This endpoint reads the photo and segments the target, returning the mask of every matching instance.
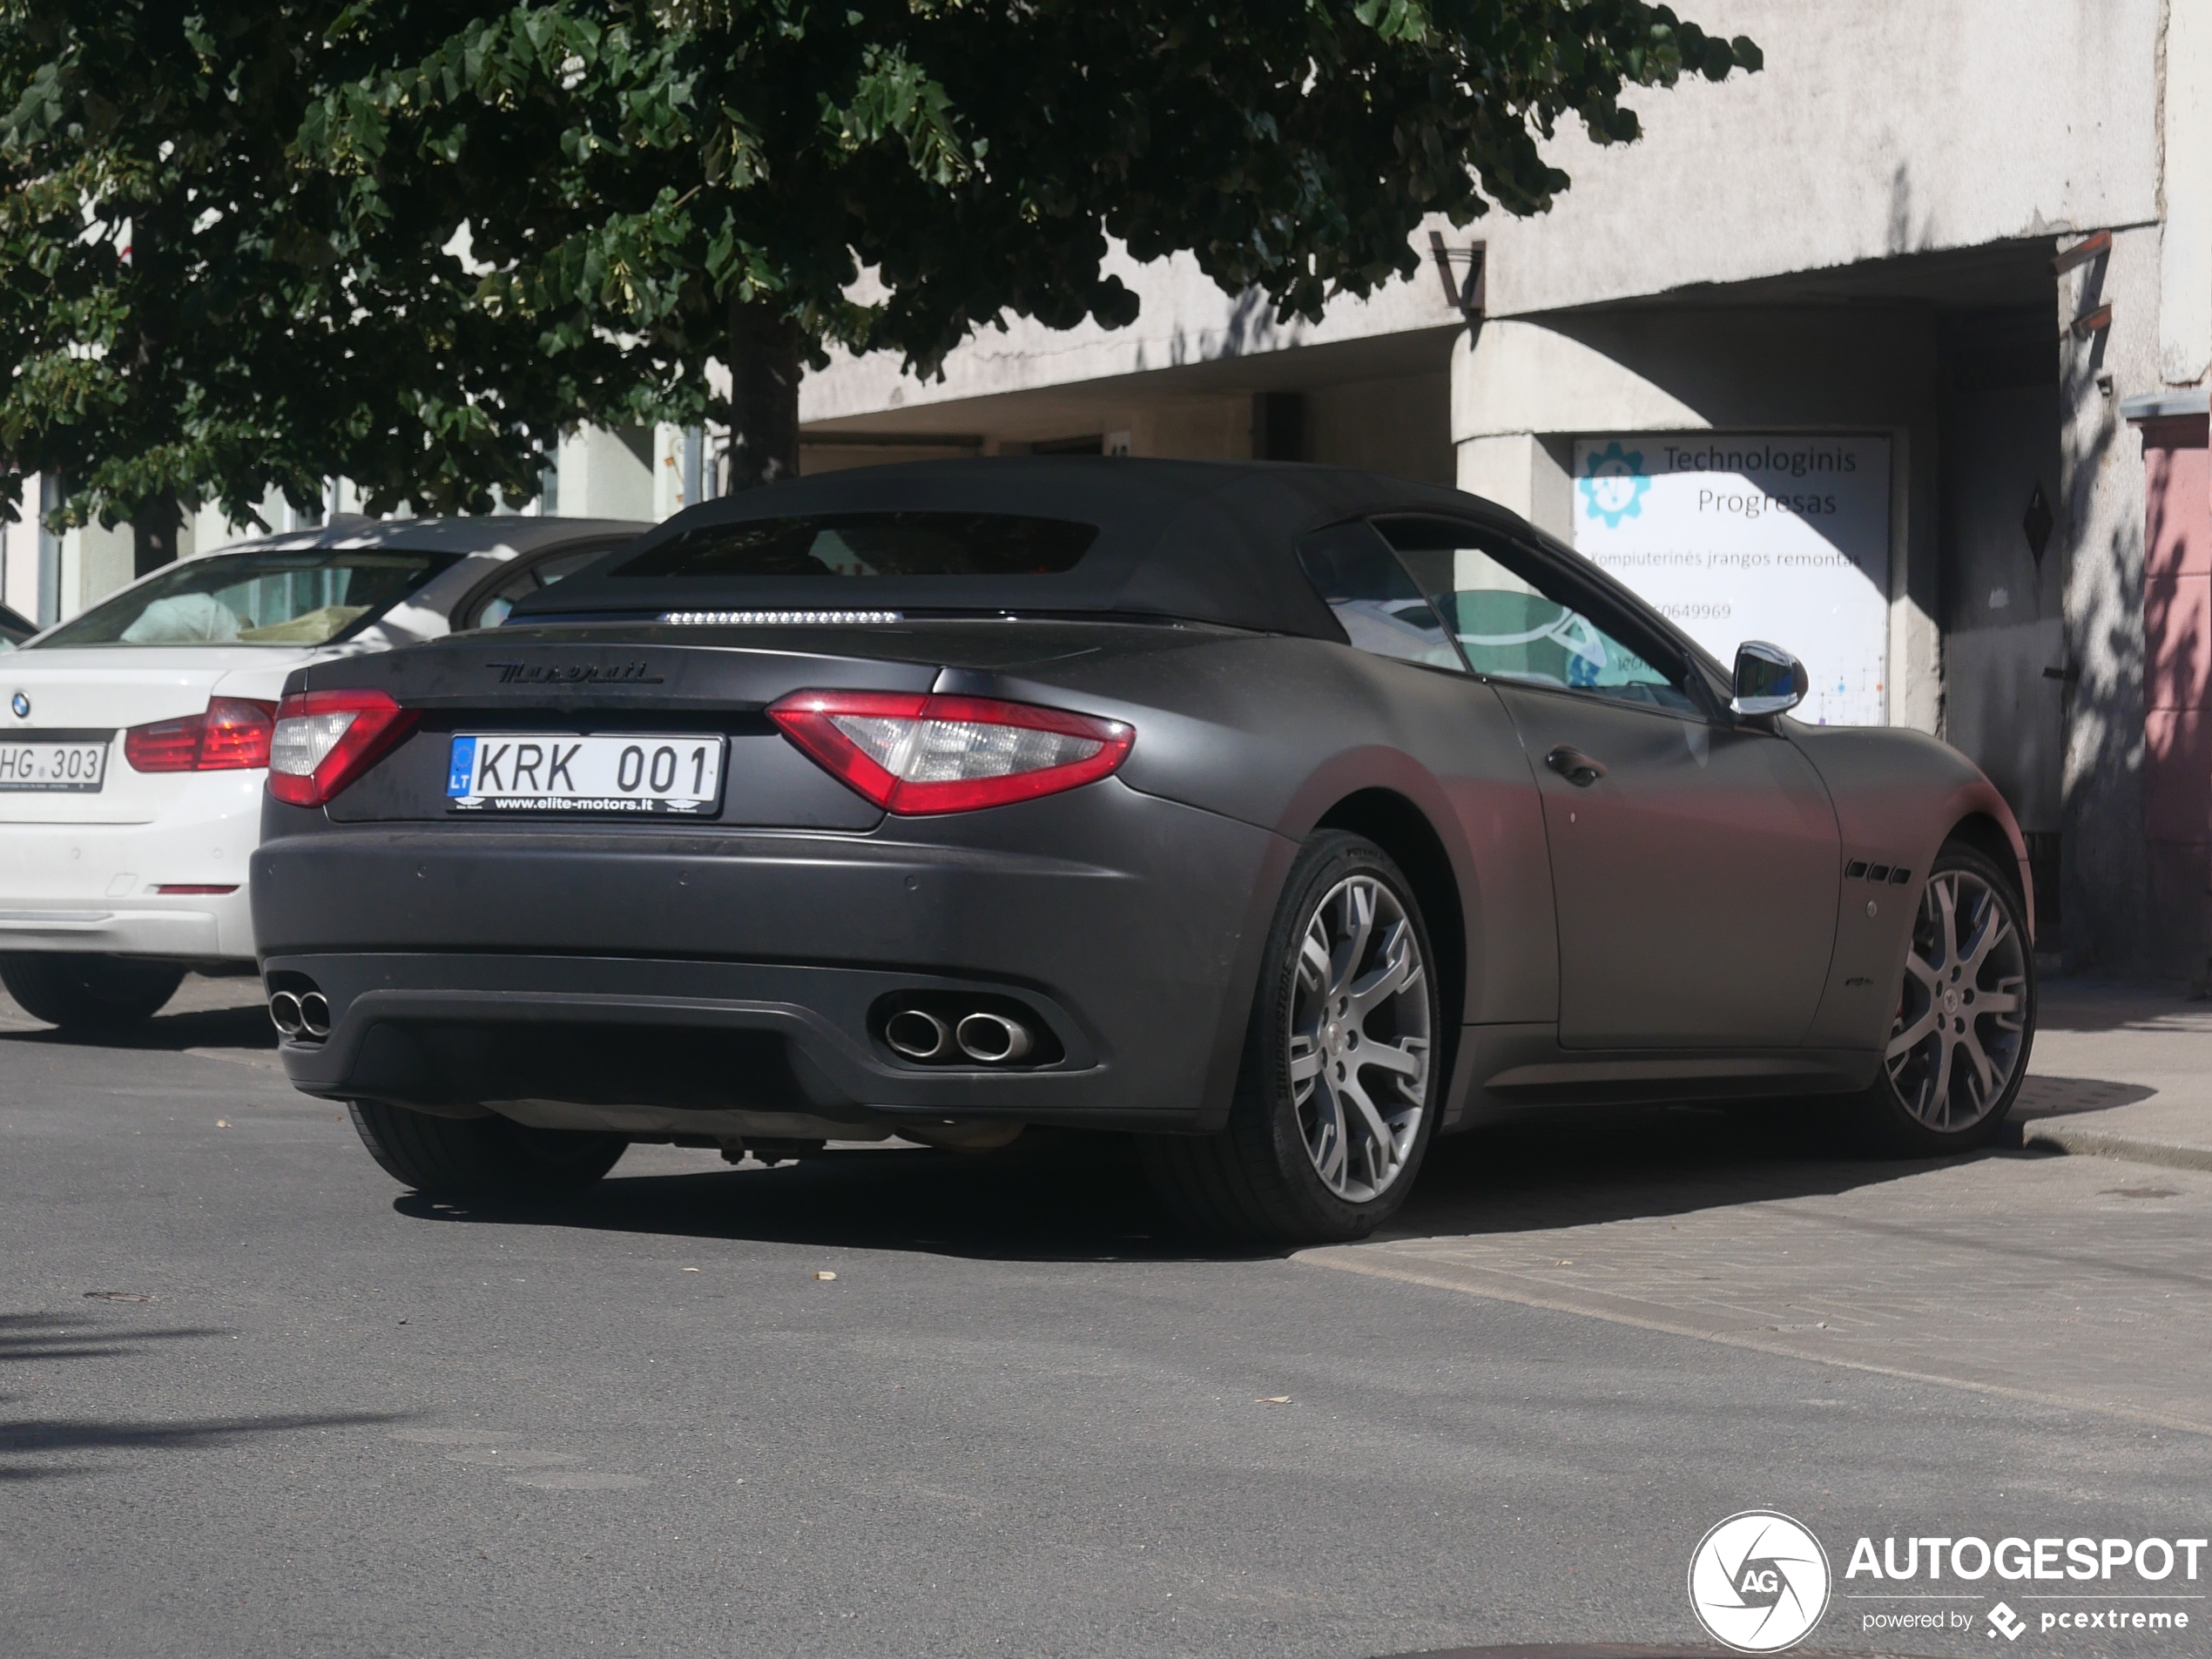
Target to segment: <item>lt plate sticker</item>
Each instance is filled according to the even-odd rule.
[[[448,795],[455,811],[711,815],[718,806],[725,743],[719,735],[575,735],[509,733],[455,735],[450,752]]]

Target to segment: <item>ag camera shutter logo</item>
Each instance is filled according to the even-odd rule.
[[[1691,1608],[1708,1634],[1730,1649],[1747,1653],[1774,1653],[1795,1645],[1811,1633],[1828,1608],[1831,1594],[1831,1568],[1825,1551],[1809,1529],[1790,1517],[1771,1511],[1752,1510],[1732,1515],[1709,1530],[1694,1552],[1688,1577]]]

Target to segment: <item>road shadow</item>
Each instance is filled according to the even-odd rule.
[[[2142,982],[2069,977],[2046,981],[2038,986],[2037,1027],[2039,1031],[2094,1034],[2134,1028],[2195,1028],[2212,1035],[2212,1001],[2193,995],[2186,983],[2166,981]]]
[[[68,1460],[69,1454],[105,1451],[168,1451],[226,1444],[247,1437],[306,1429],[385,1423],[404,1415],[389,1412],[273,1414],[179,1422],[72,1418],[0,1418],[0,1486],[110,1472],[112,1463]],[[42,1311],[0,1314],[0,1364],[128,1358],[153,1344],[224,1336],[223,1330],[192,1326],[134,1326],[79,1313]]]
[[[1251,1259],[1281,1253],[1179,1237],[1145,1185],[1134,1141],[1125,1136],[1032,1130],[1012,1146],[988,1154],[961,1154],[913,1146],[837,1150],[771,1169],[755,1165],[680,1175],[614,1175],[570,1203],[542,1206],[445,1203],[408,1193],[394,1207],[410,1217],[468,1224],[541,1224],[706,1238],[913,1251],[992,1259],[1083,1262]]]
[[[275,1051],[279,1037],[264,1008],[258,1005],[189,1008],[158,1015],[120,1032],[65,1031],[49,1026],[0,1029],[0,1042],[65,1048],[181,1052],[192,1049],[239,1049]]]
[[[107,1419],[0,1419],[0,1484],[111,1473],[112,1464],[36,1461],[58,1454],[90,1452],[164,1452],[219,1447],[251,1438],[309,1429],[372,1426],[401,1420],[408,1413],[285,1413],[182,1422],[153,1422]]]
[[[1253,1260],[1290,1252],[1211,1242],[1181,1232],[1148,1190],[1133,1140],[1117,1136],[1032,1131],[1012,1147],[987,1156],[914,1148],[836,1150],[793,1163],[676,1175],[612,1176],[576,1199],[556,1206],[449,1203],[408,1193],[394,1203],[399,1214],[452,1224],[548,1225],[707,1238],[926,1252],[988,1259],[1100,1263]],[[1750,1105],[1567,1113],[1470,1131],[1436,1144],[1406,1205],[1378,1237],[1429,1237],[1528,1231],[1844,1191],[1902,1178],[1932,1165],[1861,1157],[1796,1102],[1794,1109]],[[2000,1148],[1978,1156],[2043,1157]]]
[[[1919,1160],[1871,1157],[1835,1117],[1801,1101],[1564,1111],[1477,1128],[1437,1143],[1406,1205],[1375,1236],[1381,1238],[1473,1236],[1685,1214],[1709,1209],[1841,1193],[1892,1182],[1942,1164],[1992,1157],[2047,1157],[2003,1144],[1952,1159]]]
[[[73,1313],[32,1312],[0,1314],[0,1364],[51,1360],[128,1357],[142,1351],[143,1345],[165,1341],[209,1338],[227,1333],[215,1328],[192,1326],[144,1327],[121,1326]]]

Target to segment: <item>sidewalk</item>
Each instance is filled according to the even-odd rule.
[[[2087,980],[2051,979],[2040,986],[2040,1028],[2013,1120],[2023,1144],[2081,1155],[2111,1157],[2173,1167],[2212,1170],[2212,1001],[2190,1001],[2175,989]]]

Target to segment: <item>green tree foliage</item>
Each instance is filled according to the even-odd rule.
[[[1224,290],[1260,293],[1287,319],[1415,271],[1411,237],[1425,214],[1537,213],[1568,185],[1539,145],[1568,118],[1608,145],[1638,136],[1623,91],[1759,67],[1759,52],[1638,0],[576,0],[501,10],[428,0],[236,0],[194,17],[139,0],[0,0],[0,322],[16,370],[0,411],[0,467],[64,473],[75,513],[118,516],[165,493],[245,510],[271,480],[303,502],[330,472],[361,481],[374,504],[467,509],[532,494],[543,448],[574,423],[726,416],[738,441],[740,483],[781,475],[795,465],[798,375],[829,346],[895,353],[925,374],[974,330],[1021,314],[1055,327],[1131,320],[1137,300],[1106,266],[1116,240],[1141,260],[1186,250]],[[710,412],[706,360],[736,366],[730,406]]]

